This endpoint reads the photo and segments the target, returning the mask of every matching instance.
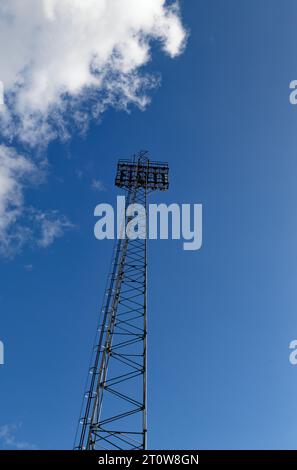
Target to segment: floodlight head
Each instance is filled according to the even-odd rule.
[[[169,187],[168,175],[169,171],[168,163],[162,162],[151,161],[146,157],[147,152],[141,152],[132,160],[124,159],[120,159],[118,163],[115,184],[117,186],[125,189],[138,188],[145,188],[152,191],[160,190],[161,191],[166,191]]]

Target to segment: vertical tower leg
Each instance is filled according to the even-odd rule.
[[[77,448],[82,449],[145,449],[147,429],[146,418],[146,356],[147,338],[146,317],[147,265],[146,258],[147,248],[146,232],[142,238],[132,240],[127,237],[117,242],[114,261],[110,277],[110,282],[106,292],[106,300],[102,312],[102,319],[90,373],[88,388],[85,395],[86,399],[83,415],[81,419],[82,429]],[[140,188],[130,192],[127,199],[127,203],[146,204],[146,189]],[[130,223],[127,217],[125,223]]]

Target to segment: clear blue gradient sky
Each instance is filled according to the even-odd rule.
[[[66,144],[56,143],[48,148],[52,171],[48,184],[27,193],[28,201],[42,208],[55,207],[68,216],[78,227],[44,251],[27,249],[13,260],[0,260],[0,337],[5,343],[6,363],[0,370],[0,425],[23,423],[14,433],[16,441],[29,443],[41,449],[72,448],[90,353],[112,250],[112,241],[95,241],[93,209],[100,201],[115,203],[117,192],[113,185],[117,158],[144,148],[149,150],[153,158],[170,162],[170,192],[153,197],[152,201],[202,203],[204,208],[203,247],[199,252],[184,252],[180,241],[151,241],[149,245],[149,448],[188,449],[296,448],[297,392],[297,369],[289,364],[289,342],[297,336],[297,108],[289,105],[289,82],[297,77],[297,6],[295,0],[223,0],[184,0],[182,4],[183,19],[191,34],[184,55],[172,61],[155,49],[149,69],[162,73],[162,85],[153,95],[152,103],[145,112],[134,109],[128,114],[111,110],[104,115],[101,124],[92,126],[86,138],[76,137]],[[90,188],[93,177],[102,180],[107,191],[95,192]],[[78,171],[84,172],[81,180],[77,176]],[[0,439],[0,448],[8,447]],[[33,265],[31,272],[24,265]]]

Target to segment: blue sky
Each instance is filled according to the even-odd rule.
[[[190,34],[185,52],[173,61],[154,47],[152,61],[145,69],[162,74],[162,84],[152,95],[152,102],[144,112],[132,106],[130,113],[110,109],[103,114],[100,125],[92,124],[85,138],[75,134],[67,143],[52,142],[47,150],[50,166],[47,182],[26,192],[27,202],[42,209],[54,206],[76,226],[46,249],[27,247],[13,259],[0,259],[0,338],[5,343],[6,364],[0,367],[0,426],[10,425],[14,440],[10,445],[0,438],[0,447],[7,448],[23,443],[42,449],[72,448],[89,357],[112,251],[112,241],[97,241],[93,234],[95,205],[102,201],[114,203],[118,192],[113,184],[117,159],[144,148],[149,149],[152,159],[169,161],[170,167],[170,190],[165,194],[154,195],[151,202],[203,203],[203,248],[196,252],[184,252],[180,241],[150,241],[149,251],[149,447],[175,449],[297,448],[295,440],[297,369],[289,364],[289,342],[297,337],[297,252],[296,241],[297,109],[289,104],[289,82],[297,77],[297,54],[296,1],[288,0],[283,4],[276,0],[251,0],[247,2],[232,0],[187,0],[182,2],[183,21]],[[93,191],[93,179],[102,181],[105,191]]]

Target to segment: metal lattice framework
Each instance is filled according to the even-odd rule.
[[[92,357],[80,422],[76,438],[75,449],[100,450],[138,450],[147,448],[147,225],[147,196],[150,191],[168,189],[168,164],[150,161],[147,157],[147,152],[140,152],[131,160],[119,160],[115,184],[127,191],[126,208],[133,204],[141,204],[145,209],[139,228],[138,237],[133,239],[127,235],[131,215],[124,215],[121,237],[115,245],[111,270],[108,280],[101,316],[100,326],[98,330]]]

